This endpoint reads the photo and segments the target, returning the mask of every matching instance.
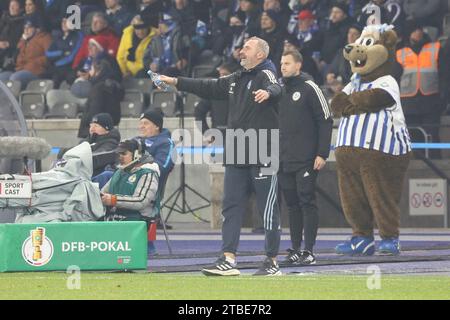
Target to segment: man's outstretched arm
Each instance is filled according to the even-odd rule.
[[[232,79],[232,75],[225,77],[217,79],[196,79],[181,77],[175,78],[162,75],[159,77],[162,81],[170,85],[175,86],[178,90],[187,92],[195,94],[200,97],[205,99],[209,99],[224,100],[228,99],[228,94],[230,86],[230,82]]]

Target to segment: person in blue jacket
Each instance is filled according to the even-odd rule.
[[[160,180],[165,182],[169,174],[172,170],[174,166],[171,155],[175,146],[171,138],[171,132],[167,129],[163,128],[163,113],[159,110],[150,110],[141,115],[138,128],[139,132],[138,136],[133,138],[135,141],[139,139],[144,140],[146,151],[153,157],[154,162],[158,164],[160,171]],[[108,170],[93,178],[93,182],[98,182],[102,188],[107,183],[113,174],[113,170]]]
[[[174,143],[171,138],[171,132],[167,129],[163,128],[163,113],[159,110],[146,111],[141,117],[139,124],[139,137],[144,139],[146,148],[149,154],[153,156],[155,162],[159,165],[160,171],[160,181],[166,181],[167,177],[174,167],[174,163],[171,156],[174,149]]]
[[[70,83],[74,80],[69,78],[75,76],[71,66],[76,55],[82,44],[84,36],[81,31],[73,29],[67,18],[63,18],[61,22],[61,31],[54,35],[52,43],[46,53],[46,57],[50,61],[51,65],[49,74],[50,74],[54,82],[55,88],[59,88],[60,84],[65,80]]]

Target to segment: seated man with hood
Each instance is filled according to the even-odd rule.
[[[142,142],[138,140],[125,140],[119,144],[117,151],[119,155],[119,170],[116,171],[109,182],[103,187],[101,195],[103,204],[108,207],[107,213],[105,217],[105,221],[145,221],[145,218],[150,218],[155,216],[159,211],[159,197],[158,193],[159,175],[159,169],[157,164],[153,162],[153,158],[145,152]]]

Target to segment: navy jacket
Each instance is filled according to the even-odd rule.
[[[128,26],[129,26],[134,15],[133,12],[129,11],[127,7],[123,6],[120,10],[115,13],[109,12],[109,10],[106,11],[108,20],[110,24],[117,36],[121,37],[124,29]]]
[[[157,136],[151,137],[145,139],[145,143],[147,152],[153,157],[155,162],[159,165],[161,177],[160,176],[160,181],[165,181],[172,170],[174,166],[171,156],[172,152],[174,149],[174,143],[171,138],[171,134],[169,130],[163,129],[161,133]],[[140,139],[138,137],[134,139]]]
[[[62,35],[59,35],[53,39],[53,41],[46,53],[47,58],[57,67],[60,67],[68,65],[71,66],[76,55],[81,46],[84,37],[81,31],[71,31],[65,39]]]

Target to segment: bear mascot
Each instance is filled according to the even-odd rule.
[[[378,226],[381,241],[378,247],[379,253],[385,255],[398,255],[400,251],[399,235],[400,219],[400,202],[405,174],[409,164],[411,153],[411,143],[401,104],[399,85],[391,75],[395,61],[395,53],[397,42],[397,36],[392,26],[382,25],[372,25],[365,28],[361,36],[355,43],[347,45],[344,49],[344,58],[349,61],[353,74],[351,82],[332,99],[331,107],[336,117],[341,117],[336,144],[336,158],[340,197],[346,219],[352,228],[353,234],[350,240],[338,245],[335,250],[338,254],[367,256],[375,254],[374,223]]]

